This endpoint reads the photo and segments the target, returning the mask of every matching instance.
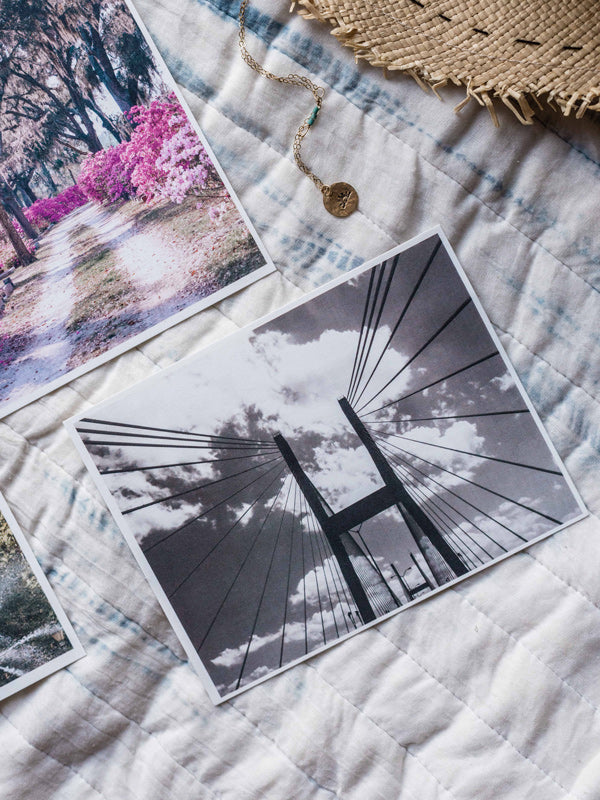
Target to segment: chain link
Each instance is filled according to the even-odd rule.
[[[324,88],[317,85],[307,77],[292,73],[285,76],[279,76],[269,71],[259,64],[247,50],[246,41],[245,13],[250,0],[242,0],[239,11],[239,46],[242,58],[251,68],[265,78],[285,84],[303,87],[312,93],[315,103],[315,107],[310,115],[301,124],[294,138],[293,147],[293,153],[295,161],[299,169],[310,178],[320,191],[326,196],[330,188],[321,181],[301,159],[301,149],[303,140],[314,123],[321,108],[324,94]]]

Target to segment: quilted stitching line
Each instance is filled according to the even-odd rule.
[[[259,690],[262,689],[262,695],[265,701],[272,700],[271,695],[265,690],[263,686],[259,687],[255,687],[255,691],[258,693]],[[318,788],[322,788],[326,791],[333,793],[336,798],[338,798],[338,794],[335,794],[335,790],[325,787],[320,784],[316,784],[320,787]],[[393,775],[386,770],[386,774],[393,780],[397,780]],[[382,798],[382,796],[378,791],[378,796]],[[232,704],[235,701],[227,701]],[[383,797],[382,800],[387,800],[387,798]],[[304,703],[305,701],[303,698],[302,702]],[[236,710],[241,710],[236,707]],[[248,717],[248,721],[252,722],[251,721]],[[313,706],[314,708],[314,703]],[[381,765],[384,766],[386,765]]]
[[[102,736],[109,741],[114,742],[116,737],[104,731],[92,722],[91,719],[86,716],[79,715],[82,722],[83,722]],[[135,756],[135,750],[134,750],[123,742],[119,736],[119,744],[123,746],[132,756]],[[165,784],[160,780],[156,779],[157,784],[163,789],[167,788]],[[130,788],[128,793],[131,797],[138,796],[136,792]],[[86,690],[87,693],[95,696],[94,693],[88,690],[78,681],[77,681],[82,688]],[[65,672],[69,673],[70,677],[74,677],[70,670],[66,668]],[[176,762],[176,766],[183,766]],[[120,715],[127,719],[129,719],[124,715]],[[93,754],[96,754],[95,749]],[[155,739],[152,736],[150,738]]]
[[[585,593],[558,574],[540,560],[532,555],[528,551],[523,551],[525,555],[529,557],[532,561],[540,566],[561,583],[580,596],[590,605],[596,610],[600,611],[600,607]],[[594,515],[594,519],[598,519]]]
[[[464,191],[468,198],[472,198],[479,203],[489,211],[496,217],[501,220],[521,236],[529,241],[534,247],[538,247],[547,254],[552,259],[565,268],[581,281],[598,293],[600,291],[594,284],[589,282],[585,277],[576,272],[574,268],[567,264],[554,254],[536,238],[522,230],[513,222],[503,215],[482,198],[474,194],[457,178],[449,174],[435,164],[419,151],[415,149],[409,144],[395,135],[384,125],[377,120],[370,116],[373,121],[405,146],[409,147],[417,156],[439,173],[458,186]],[[433,140],[432,136],[422,128],[418,128],[419,131]]]
[[[395,238],[381,224],[377,222],[371,217],[359,206],[355,213],[361,216],[366,220],[381,233],[389,239],[392,243],[396,243]],[[272,144],[261,139],[254,133],[245,128],[244,132],[248,134],[261,143],[278,154],[278,156],[287,160],[290,165],[294,163],[289,157],[286,150],[276,148]],[[234,120],[222,110],[211,106],[215,110],[234,125],[236,125]]]
[[[324,678],[324,677],[314,665],[306,661],[306,666],[314,671],[321,680],[328,686],[345,702],[357,711],[394,743],[398,747],[408,755],[415,759],[420,765],[446,793],[456,800],[458,800],[451,790],[435,775],[422,759],[417,756],[408,746],[402,744],[388,731],[383,727],[372,717],[367,714],[347,697],[336,687]],[[411,793],[411,796],[417,800],[416,796]]]
[[[329,793],[336,800],[340,800],[335,791],[319,784],[317,780],[311,776],[297,763],[269,736],[239,708],[235,705],[233,701],[228,701],[227,704],[243,718],[256,731],[276,748],[283,756],[291,764],[307,779],[309,783],[316,786],[320,789]],[[261,793],[265,798],[267,796]]]
[[[600,290],[544,246],[537,239],[523,231],[483,199],[477,195],[472,194],[462,182],[436,165],[410,144],[402,139],[393,132],[389,126],[376,119],[366,111],[362,110],[356,102],[350,99],[345,100],[366,115],[379,127],[397,141],[408,148],[419,158],[430,166],[438,173],[445,176],[449,180],[462,188],[465,193],[486,208],[496,217],[502,220],[522,236],[530,241],[534,247],[538,247],[596,292],[600,292]],[[269,46],[294,63],[308,70],[307,66],[299,63],[294,57],[286,52],[272,40]],[[425,129],[414,123],[417,131],[425,136],[436,144],[434,137]],[[340,91],[333,86],[329,87],[341,97],[345,97]],[[264,38],[259,34],[253,33],[264,42]],[[313,77],[317,77],[314,72],[309,70]],[[378,224],[379,229],[385,232]]]
[[[304,242],[303,237],[298,234],[291,236],[279,233],[279,241],[285,247],[291,260],[293,252],[294,262],[290,261],[290,266],[284,265],[278,266],[278,270],[283,277],[304,293],[362,264],[365,258],[359,256],[339,242],[303,219],[295,208],[291,196],[279,188],[275,189],[271,186],[262,188],[263,194],[281,208],[301,221],[305,235],[313,238],[315,244],[308,256],[308,246],[304,246],[303,253],[297,253],[295,246]],[[319,278],[307,277],[307,270],[319,269]],[[334,252],[338,255],[337,261],[332,258]],[[301,283],[292,281],[291,274]],[[244,133],[252,135],[250,130],[244,129]],[[331,265],[335,265],[332,272]],[[396,244],[395,240],[389,240]],[[325,265],[326,260],[329,264]]]
[[[139,636],[139,640],[145,645],[151,645],[149,652],[149,658],[153,667],[119,653],[116,653],[111,649],[103,645],[106,649],[114,655],[138,666],[149,673],[163,677],[166,669],[176,668],[188,664],[187,660],[181,659],[168,648],[146,632],[144,636]],[[89,610],[73,601],[72,607],[77,609],[80,615],[86,618],[89,622],[96,623],[96,631],[116,636],[127,649],[134,649],[133,645],[117,632],[123,626],[117,622],[113,628],[107,623],[100,623],[99,618],[105,617],[105,608],[112,609],[114,616],[127,623],[129,630],[136,635],[138,630],[143,630],[136,621],[127,617],[123,612],[106,602],[96,605]],[[90,644],[100,644],[98,637],[90,638]],[[164,662],[160,657],[165,655],[172,658]]]
[[[288,154],[287,149],[277,148],[272,144],[259,137],[252,131],[247,128],[240,128],[230,114],[226,113],[224,109],[211,104],[210,108],[248,135],[277,154],[280,158],[285,159],[291,166],[294,163]],[[377,222],[367,215],[360,206],[355,213],[361,215],[391,241],[396,242],[393,236]],[[390,131],[382,125],[376,120],[372,120],[390,135],[398,141],[401,141]],[[282,51],[278,48],[275,48],[280,54],[296,63],[293,58]],[[169,60],[176,61],[169,52],[167,56]],[[178,85],[185,87],[179,80]],[[415,152],[410,145],[405,145]],[[162,48],[163,55],[166,48]],[[335,90],[339,97],[340,93]],[[205,100],[199,98],[206,104]]]
[[[130,617],[120,608],[93,588],[91,584],[87,583],[78,577],[66,564],[65,568],[84,589],[80,596],[81,600],[86,597],[87,608],[78,602],[79,613],[86,616],[92,624],[98,626],[98,615],[106,617],[106,609],[108,609],[121,620],[142,640],[152,648],[153,658],[167,654],[178,665],[184,664],[188,661],[182,658],[166,643],[162,641],[154,634],[149,631],[136,619]],[[58,574],[57,570],[53,568],[51,572]],[[75,604],[76,600],[71,600],[71,606]],[[135,569],[139,569],[136,564]]]
[[[169,760],[189,774],[196,784],[204,789],[213,797],[218,798],[216,794],[205,785],[199,777],[194,775],[185,765],[181,763],[170,753],[165,748],[154,734],[115,706],[88,686],[84,685],[74,674],[70,669],[65,670],[81,687],[85,692],[95,698],[129,723],[144,733],[157,744],[159,748],[163,751]],[[95,726],[87,716],[85,721],[109,739],[115,738]],[[135,755],[135,751],[126,745],[124,745],[128,751]],[[221,761],[229,766],[232,765],[221,757]],[[168,787],[160,781],[164,788]]]
[[[466,701],[461,698],[441,680],[434,675],[422,664],[413,656],[390,639],[381,630],[376,629],[378,633],[400,652],[408,656],[419,668],[467,709],[488,728],[498,736],[505,742],[524,760],[530,764],[553,783],[570,796],[576,797],[580,800],[586,799],[572,793],[555,778],[547,772],[528,756],[522,752],[503,734],[479,715]]]
[[[65,389],[68,389],[83,400],[87,399],[81,393],[73,384],[79,378],[75,378],[68,383],[61,386],[53,390],[48,394],[53,394],[61,391]],[[46,402],[48,395],[44,395],[38,399],[37,403],[38,402],[45,407],[48,408],[49,404]],[[17,409],[14,413],[18,413],[21,409]],[[30,406],[30,403],[26,404]]]
[[[587,704],[594,714],[598,713],[599,709],[587,698],[565,679],[558,674],[552,667],[538,656],[519,639],[495,620],[485,611],[475,604],[464,594],[454,591],[455,594],[468,605],[490,622],[490,624],[499,630],[518,646],[525,650],[529,654],[540,664],[559,680],[562,684],[570,690],[586,704]]]
[[[88,584],[81,581],[84,587],[92,593],[93,597],[101,602],[97,603],[91,597],[87,606],[93,606],[91,611],[80,606],[80,613],[86,616],[89,621],[98,625],[98,615],[105,615],[103,607],[109,609],[123,621],[127,623],[128,627],[139,636],[140,640],[152,646],[153,658],[166,654],[178,665],[186,664],[187,660],[182,658],[167,644],[163,642],[141,625],[139,621],[130,617],[122,610],[98,593]],[[162,668],[164,666],[163,662],[159,662]]]
[[[573,381],[566,375],[562,372],[554,365],[538,353],[536,353],[509,331],[504,329],[495,323],[493,323],[493,327],[497,330],[506,335],[530,353],[533,357],[533,358],[541,361],[551,368],[554,372],[562,377],[572,387],[579,389],[597,405],[600,405],[600,400],[594,396],[581,385]]]
[[[91,591],[106,607],[110,608],[130,625],[143,632],[148,641],[154,642],[157,649],[168,653],[179,663],[185,663],[169,646],[143,627],[139,622],[130,618],[120,609],[115,606],[104,596],[96,592],[93,588],[78,577],[76,570],[72,570],[61,561],[75,580],[82,584],[86,591],[86,595]],[[47,456],[46,453],[20,433],[5,422],[6,426],[18,437],[33,449],[38,451],[39,455],[55,467],[73,483],[73,477],[56,461]],[[76,486],[75,495],[83,493],[87,500],[97,508],[103,511],[107,510],[92,497],[81,484]],[[19,508],[18,504],[12,503],[13,508]]]
[[[180,657],[166,644],[157,639],[155,636],[141,626],[138,622],[127,617],[122,610],[117,608],[106,598],[102,595],[92,590],[96,596],[100,598],[106,605],[114,609],[116,613],[120,614],[130,623],[139,627],[147,637],[166,649],[175,659],[181,663]],[[47,456],[43,450],[9,425],[5,423],[15,435],[19,437],[33,449],[37,451],[40,457],[45,459],[55,467],[73,483],[74,479],[58,462]],[[76,498],[81,492],[88,501],[100,510],[106,511],[105,507],[96,501],[93,495],[89,494],[82,484],[77,484],[75,494]],[[83,581],[80,582],[88,589],[92,587]],[[18,508],[18,504],[12,504],[14,508]],[[75,576],[76,577],[75,571],[72,571]]]
[[[45,756],[55,763],[68,770],[84,783],[97,795],[104,800],[109,800],[108,798],[91,784],[73,767],[63,762],[59,759],[32,743],[27,738],[11,720],[0,709],[0,716],[4,719],[26,744],[39,753]]]
[[[156,739],[153,734],[134,720],[133,720],[113,705],[106,699],[100,696],[88,687],[81,684],[84,689],[104,703],[125,719],[138,727],[157,742],[163,751],[164,749]],[[229,703],[239,713],[259,732],[259,734],[272,743],[282,754],[289,762],[297,766],[298,770],[304,774],[309,782],[318,783],[302,770],[299,765],[295,764],[291,758],[281,750],[278,745],[265,734],[249,719],[238,709]],[[112,651],[98,639],[97,644],[106,650],[111,653],[112,657],[118,658],[124,661],[138,665],[142,669],[146,668],[138,662],[122,653]],[[228,766],[232,767],[233,763],[224,759],[222,755],[218,753],[207,745],[203,740],[196,739],[200,745],[213,754],[221,761]],[[180,722],[163,708],[163,713],[176,723]],[[165,750],[165,752],[177,765],[179,762]],[[155,671],[155,674],[165,678],[164,672],[159,671]],[[187,662],[179,660],[186,668],[191,669]],[[213,796],[217,798],[221,796],[209,790]],[[116,613],[123,617],[125,616],[117,609],[115,609]],[[264,793],[260,792],[260,797],[267,797]],[[109,603],[105,603],[105,605],[112,608]],[[93,619],[93,615],[89,615],[90,619]],[[138,693],[143,700],[144,696]],[[135,690],[130,686],[132,692]],[[254,791],[253,796],[257,796]],[[137,626],[137,623],[132,623]],[[325,789],[327,787],[320,787]],[[193,776],[193,773],[189,773]]]
[[[222,796],[219,792],[214,792],[202,783],[182,764],[162,746],[153,733],[115,707],[108,699],[102,697],[87,686],[78,681],[84,689],[125,719],[145,733],[158,744],[174,763],[189,772],[195,780],[215,797]],[[134,664],[142,670],[147,670],[172,686],[175,692],[185,706],[189,709],[189,698],[182,694],[179,690],[176,683],[171,681],[164,671],[151,670],[140,663],[124,654],[108,648],[102,641],[98,640],[95,644],[109,653],[112,658],[116,658],[128,664]],[[220,762],[229,767],[233,767],[234,763],[226,759],[212,748],[202,739],[196,736],[192,739],[205,750],[214,756]],[[164,706],[161,713],[179,726],[181,720],[170,713]],[[148,700],[147,696],[130,685],[130,691],[142,700]],[[182,662],[182,666],[186,669],[192,669],[186,662]],[[193,717],[199,718],[198,712],[192,708]],[[77,680],[73,672],[69,669],[72,676]]]
[[[596,161],[593,157],[580,147],[576,145],[570,140],[561,134],[550,124],[538,118],[537,122],[550,133],[566,144],[571,150],[580,155],[587,161],[592,163],[595,166],[600,168],[600,162]]]

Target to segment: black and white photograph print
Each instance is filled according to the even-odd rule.
[[[4,499],[0,495],[0,701],[21,690],[80,658],[84,653],[46,578]]]
[[[270,273],[274,267],[197,124],[128,0],[0,0],[0,22],[2,29],[0,95],[0,416],[11,412]]]
[[[584,516],[584,508],[440,230],[400,247],[258,323],[158,374],[68,423],[72,436],[215,702],[219,702]]]

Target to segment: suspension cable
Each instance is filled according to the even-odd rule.
[[[497,350],[470,363],[428,384],[410,392],[394,400],[389,401],[380,407],[371,411],[366,412],[363,416],[370,416],[391,406],[397,404],[438,384],[442,383],[491,359],[501,355]]]
[[[424,472],[414,465],[397,455],[391,454],[388,448],[387,450],[389,456],[395,463],[399,460],[413,471],[423,475],[426,479],[430,481],[475,510],[479,514],[486,517],[496,524],[502,527],[510,533],[522,541],[527,541],[522,536],[488,513],[443,484]],[[504,546],[467,517],[446,500],[444,499],[447,505],[452,508],[473,526],[503,551],[508,552],[507,548]],[[382,446],[387,448],[394,445],[384,445],[382,442]]]
[[[404,370],[420,356],[423,352],[461,313],[464,309],[472,303],[472,298],[468,297],[444,322],[413,355],[405,363],[386,383],[380,390],[361,406],[358,409],[357,413],[363,410],[385,391],[385,389],[401,375]]]
[[[377,272],[377,281],[373,298],[368,318],[368,321],[365,329],[366,331],[362,344],[362,350],[359,356],[357,374],[355,375],[354,386],[350,389],[353,393],[357,385],[357,377],[362,363],[367,341],[368,340],[374,314],[384,273],[383,265],[380,265],[379,268],[375,267],[373,272]]]
[[[273,466],[253,480],[230,495],[203,512],[195,516],[167,534],[167,535],[153,543],[148,548],[142,548],[145,554],[157,546],[164,543],[172,537],[225,503],[229,501],[242,492],[277,468],[279,464],[279,460]],[[286,470],[286,464],[281,469],[281,474]]]
[[[492,456],[473,452],[441,445],[416,439],[399,434],[391,434],[392,437],[401,439],[410,442],[433,447],[444,450],[496,462],[549,474],[563,476],[559,470],[552,470],[545,468]]]
[[[367,318],[372,288],[375,276],[375,271],[374,269],[370,271],[370,275],[366,299],[364,307],[359,336],[354,358],[354,360],[350,380],[347,391],[347,395],[349,395],[354,383],[355,375],[357,367],[359,352],[361,348],[363,333],[365,329],[365,323]]]
[[[84,418],[80,422],[102,425],[107,425],[113,427],[126,428],[151,431],[156,431],[160,433],[171,433],[189,436],[223,440],[251,442],[257,444],[268,444],[273,443],[269,440],[264,440],[250,439],[242,437],[231,437],[214,434],[203,434],[190,431],[184,431],[176,429],[154,427],[127,423],[122,423],[104,420],[97,420],[88,418]],[[86,431],[78,428],[78,432],[95,432],[93,431]],[[127,434],[131,436],[136,434]]]
[[[236,686],[236,689],[239,688],[243,675],[252,643],[256,632],[257,625],[274,561],[276,552],[281,535],[291,488],[293,480],[293,476],[289,475],[287,479],[289,481],[288,490],[281,516],[277,533],[271,554],[269,563],[255,615],[250,637],[249,637]]]
[[[196,649],[200,651],[209,635],[218,617],[235,585],[249,558],[254,549],[259,537],[265,529],[267,522],[285,484],[285,479],[279,488],[272,501],[265,517],[258,529],[257,533],[251,543],[242,562],[228,588],[208,628]],[[283,474],[283,469],[279,475]]]
[[[375,323],[372,329],[372,333],[365,357],[363,361],[362,367],[358,375],[353,395],[357,392],[370,356],[372,348],[378,329],[391,285],[399,259],[397,254],[393,261],[387,280],[386,285]],[[368,379],[356,401],[358,401],[368,386],[369,380]],[[353,399],[348,398],[351,404]]]
[[[284,599],[284,610],[281,639],[279,662],[279,667],[281,667],[283,662],[284,645],[285,641],[285,634],[287,619],[289,599],[289,595],[292,567],[292,563],[294,539],[294,533],[296,517],[297,494],[298,488],[296,481],[292,479],[294,488],[290,540],[289,558],[288,563],[286,585]]]
[[[411,424],[416,422],[435,421],[455,419],[462,419],[497,416],[530,413],[528,408],[522,409],[504,411],[488,412],[465,414],[439,416],[419,418],[412,417],[408,418],[399,418],[395,419],[370,421],[369,424],[388,424],[392,423],[403,424]]]
[[[99,474],[103,475],[118,474],[149,471],[160,469],[176,468],[180,467],[234,461],[246,459],[251,459],[266,458],[272,455],[271,451],[254,454],[247,454],[222,458],[214,458],[183,462],[177,462],[168,464],[152,465],[144,465],[136,467],[129,467],[103,470],[99,470]]]
[[[421,456],[406,450],[391,442],[388,442],[389,446],[405,454],[416,458],[421,461],[465,482],[475,486],[506,501],[545,518],[559,525],[560,521],[544,513],[511,498],[503,494],[491,489],[460,474],[439,465],[426,459]]]
[[[441,240],[438,239],[426,263],[424,268],[421,272],[418,279],[409,296],[391,332],[389,337],[368,378],[364,388],[369,384],[375,372],[379,366],[387,350],[415,297],[424,279],[433,263],[441,245]],[[362,397],[363,390],[357,401]]]
[[[169,598],[173,597],[192,576],[206,561],[210,556],[228,537],[242,520],[255,506],[269,490],[280,477],[282,473],[280,471],[272,480],[248,506],[242,514],[238,516],[234,523],[230,527],[218,540],[184,578],[168,595]]]

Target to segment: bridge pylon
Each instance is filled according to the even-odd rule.
[[[274,440],[324,534],[337,561],[363,622],[370,622],[377,617],[365,585],[365,575],[368,571],[371,578],[371,597],[375,589],[385,589],[385,593],[379,592],[379,616],[389,604],[389,612],[400,604],[380,572],[371,563],[351,536],[351,532],[363,523],[391,508],[396,508],[400,513],[437,584],[440,585],[468,572],[468,568],[460,557],[446,541],[427,514],[413,499],[346,398],[340,398],[339,404],[348,421],[367,450],[383,481],[383,486],[340,511],[333,512],[304,470],[290,445],[283,435],[275,434]]]

